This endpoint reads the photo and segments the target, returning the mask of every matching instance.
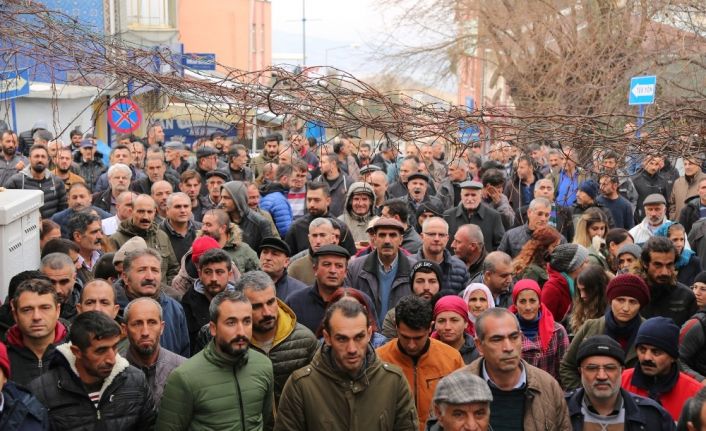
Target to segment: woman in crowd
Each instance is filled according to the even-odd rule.
[[[676,250],[677,258],[675,264],[675,268],[677,272],[677,281],[687,286],[691,286],[696,276],[702,271],[701,262],[699,258],[693,250],[686,248],[686,234],[684,226],[679,223],[667,221],[655,231],[654,235],[666,237],[674,244]]]
[[[595,206],[586,210],[581,216],[576,226],[576,230],[573,243],[581,245],[589,250],[589,260],[591,264],[601,265],[604,269],[609,270],[607,258],[607,250],[605,238],[609,222],[605,212]]]
[[[680,333],[679,358],[680,369],[698,381],[705,383],[706,375],[706,270],[698,274],[694,279],[692,287],[698,307],[697,313],[682,326]]]
[[[547,266],[547,271],[549,278],[543,287],[542,301],[552,313],[552,314],[557,321],[563,322],[567,316],[571,308],[573,298],[577,295],[576,290],[575,282],[578,276],[583,270],[588,263],[589,252],[587,248],[577,244],[561,244],[554,249],[551,255],[549,264]]]
[[[40,250],[42,250],[47,242],[53,239],[62,237],[60,225],[49,219],[43,219],[41,223],[40,230]]]
[[[540,302],[541,292],[540,288],[536,281],[528,279],[518,280],[512,291],[513,305],[508,309],[517,316],[523,336],[522,341],[522,358],[529,363],[551,374],[555,379],[559,380],[559,372],[560,362],[569,345],[568,335],[564,327],[555,321],[553,316],[546,306]]]
[[[475,333],[473,324],[470,320],[467,305],[461,297],[454,295],[449,295],[441,298],[434,304],[433,314],[434,330],[431,337],[439,340],[459,350],[465,364],[469,364],[474,360],[479,357],[479,353],[475,346],[474,337]]]
[[[345,287],[336,289],[330,297],[327,303],[328,305],[333,304],[342,299],[347,300],[356,301],[361,304],[368,314],[369,321],[372,327],[373,333],[370,343],[372,344],[373,348],[377,348],[385,344],[389,340],[378,331],[374,314],[372,311],[370,306],[361,292],[353,288]],[[321,341],[323,338],[323,323],[317,331],[316,335]]]
[[[576,359],[579,347],[584,340],[595,335],[608,335],[619,343],[625,352],[625,368],[631,368],[636,366],[638,361],[634,343],[639,327],[644,320],[639,313],[641,308],[646,306],[650,299],[650,290],[641,277],[631,274],[620,274],[609,282],[606,290],[606,294],[609,305],[603,317],[587,320],[576,333],[561,364],[561,383],[566,390],[578,388],[581,382]]]
[[[590,265],[580,273],[577,282],[578,295],[574,298],[572,312],[569,322],[569,330],[571,334],[575,334],[588,319],[596,319],[604,315],[607,305],[605,295],[605,290],[610,278],[602,267],[595,265]]]
[[[474,326],[477,318],[482,312],[489,308],[494,308],[495,306],[494,299],[489,289],[485,284],[479,283],[472,283],[463,291],[462,296],[463,300],[467,305],[469,314],[469,318]]]
[[[548,279],[546,268],[550,256],[555,247],[561,243],[561,236],[557,230],[552,227],[546,226],[535,230],[532,234],[531,238],[522,248],[520,252],[513,261],[513,268],[517,277],[521,279],[530,279],[535,280],[541,288]]]
[[[617,274],[619,270],[618,265],[618,259],[617,259],[619,250],[625,245],[634,244],[634,241],[628,230],[621,228],[615,228],[608,230],[608,231],[605,237],[606,246],[608,251],[607,258],[609,270],[615,274]]]

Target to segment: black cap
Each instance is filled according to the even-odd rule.
[[[363,175],[377,171],[382,171],[382,168],[378,166],[373,164],[370,164],[360,168],[359,173]]]
[[[272,134],[270,134],[265,136],[264,138],[264,142],[276,141],[278,142],[282,140],[282,136],[280,134],[276,133]]]
[[[223,132],[221,131],[215,131],[210,135],[210,139],[220,138],[224,138],[228,136]]]
[[[291,252],[290,248],[286,242],[279,238],[273,237],[265,237],[261,242],[259,249],[259,253],[261,253],[263,249],[268,248],[280,251],[284,253],[287,257],[291,257]]]
[[[421,179],[428,183],[429,183],[429,178],[426,174],[419,172],[415,173],[414,173],[408,176],[407,179],[408,182],[414,179]]]
[[[344,248],[338,245],[324,245],[314,252],[312,256],[314,257],[327,256],[335,255],[336,256],[341,256],[346,258],[350,258],[350,253]]]
[[[206,179],[210,178],[214,176],[217,176],[221,178],[226,182],[230,180],[228,174],[223,171],[218,169],[214,169],[206,173],[205,178],[206,176]]]
[[[623,366],[625,362],[625,353],[619,343],[609,336],[605,335],[596,335],[584,340],[579,347],[576,359],[576,363],[580,366],[583,359],[593,356],[606,356],[614,358]]]
[[[208,146],[202,146],[202,147],[198,149],[196,153],[197,159],[200,158],[206,157],[219,154],[217,150]]]

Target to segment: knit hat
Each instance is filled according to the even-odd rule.
[[[5,344],[0,341],[0,369],[2,369],[5,379],[10,380],[10,363],[9,358]]]
[[[693,283],[696,283],[697,282],[706,284],[706,271],[703,271],[696,275],[696,276],[693,281]]]
[[[441,379],[437,384],[433,398],[433,402],[436,404],[444,403],[457,405],[481,402],[492,402],[493,398],[491,391],[487,383],[480,377],[465,370],[457,370]]]
[[[678,344],[680,328],[669,318],[658,316],[649,319],[643,322],[638,331],[635,341],[635,346],[642,344],[652,345],[662,350],[674,358],[679,358]]]
[[[641,259],[640,258],[642,252],[641,247],[635,244],[626,244],[622,246],[621,246],[619,250],[618,251],[617,256],[619,256],[625,253],[629,253],[637,259]]]
[[[550,259],[550,263],[551,267],[560,272],[570,273],[579,268],[589,257],[589,251],[581,245],[569,243],[570,244],[561,244],[556,247],[552,253]]]
[[[530,290],[535,291],[539,299],[541,296],[541,290],[538,284],[535,280],[529,279],[524,279],[517,281],[514,286],[512,292],[512,300],[513,304],[516,303],[519,293],[525,290]]]
[[[650,290],[642,278],[633,274],[621,274],[611,279],[606,288],[606,298],[610,301],[618,297],[628,297],[635,298],[640,304],[641,309],[647,306],[650,300]]]
[[[593,180],[590,179],[585,181],[579,186],[579,190],[589,195],[594,201],[598,195],[599,191],[599,185]]]
[[[412,267],[410,273],[410,277],[409,279],[412,283],[416,274],[420,269],[424,268],[432,270],[436,275],[440,285],[442,281],[442,271],[438,264],[434,262],[427,260],[420,260],[415,263]]]
[[[221,248],[219,243],[215,239],[209,236],[205,235],[198,238],[193,242],[192,247],[192,254],[191,258],[193,263],[198,265],[199,260],[202,255],[207,251],[211,249],[217,248]]]
[[[584,340],[579,347],[576,359],[576,364],[580,365],[585,358],[593,356],[606,356],[614,358],[622,365],[625,363],[625,353],[620,344],[608,335],[596,335]]]
[[[124,243],[120,248],[115,254],[113,258],[113,265],[117,265],[118,263],[122,263],[127,255],[129,253],[148,248],[148,246],[146,242],[143,238],[138,236],[134,236]]]
[[[461,297],[454,295],[448,295],[439,299],[436,303],[433,310],[433,318],[435,319],[442,312],[450,311],[455,313],[462,317],[466,322],[466,332],[470,333],[472,325],[468,315],[468,307]]]

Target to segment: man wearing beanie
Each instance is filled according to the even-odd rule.
[[[671,319],[663,317],[654,317],[644,322],[640,328],[635,342],[639,364],[633,369],[625,370],[622,375],[622,387],[632,393],[651,398],[661,404],[670,414],[675,422],[678,418],[686,401],[701,389],[701,384],[691,377],[680,371],[677,361],[679,357],[678,345],[679,337],[679,328]]]
[[[625,356],[623,349],[615,340],[605,335],[597,335],[584,340],[580,345],[577,356],[577,369],[581,374],[581,388],[565,394],[573,431],[592,431],[618,429],[629,431],[670,431],[674,429],[674,423],[670,415],[655,401],[633,394],[621,388],[620,382]]]
[[[588,209],[595,207],[604,212],[609,222],[608,223],[607,229],[614,226],[613,216],[611,212],[601,204],[596,201],[599,193],[599,185],[594,180],[590,179],[580,184],[579,188],[576,194],[576,201],[572,207],[572,218],[574,226],[577,226],[580,218]]]
[[[610,281],[606,289],[606,295],[609,306],[603,317],[587,320],[580,328],[576,328],[574,337],[560,367],[561,380],[565,389],[573,389],[580,386],[579,363],[577,358],[580,347],[584,341],[598,335],[607,335],[619,344],[624,353],[623,361],[627,367],[633,367],[637,365],[637,356],[635,348],[635,341],[639,327],[644,320],[639,313],[641,308],[647,305],[650,300],[650,293],[648,288],[641,278],[632,274],[620,274]]]
[[[30,392],[9,380],[11,376],[10,369],[10,363],[7,352],[6,346],[0,341],[0,428],[4,431],[37,430],[42,430],[49,429],[49,422],[47,410]]]
[[[576,295],[575,281],[588,262],[589,252],[585,247],[577,244],[560,244],[552,252],[547,270],[548,276],[548,280],[543,287],[542,301],[547,307],[554,317],[556,321],[562,321],[569,311],[573,299]]]

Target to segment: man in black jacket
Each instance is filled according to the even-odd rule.
[[[90,190],[93,190],[93,188],[101,174],[104,172],[105,168],[101,160],[96,158],[96,151],[95,142],[91,139],[85,139],[81,141],[79,150],[80,156],[75,173],[82,177]]]
[[[219,207],[225,210],[228,214],[232,222],[238,225],[242,231],[244,241],[254,250],[258,250],[263,238],[273,236],[271,225],[264,217],[251,210],[247,204],[247,187],[242,181],[231,181],[224,184],[221,188],[221,200]]]
[[[496,210],[482,203],[482,194],[483,185],[475,181],[467,181],[461,184],[461,203],[455,207],[449,209],[444,212],[444,218],[449,225],[449,237],[453,238],[458,228],[463,225],[470,223],[476,224],[481,228],[485,242],[485,247],[488,252],[497,249],[505,232],[501,216]],[[451,240],[446,247],[450,248]]]
[[[2,400],[2,408],[0,411],[0,428],[4,431],[13,431],[42,430],[49,429],[49,420],[47,412],[45,408],[30,392],[23,388],[8,380],[11,376],[10,364],[5,345],[0,342],[0,400]]]
[[[111,430],[151,430],[155,424],[156,415],[152,393],[142,372],[132,366],[116,352],[121,333],[119,325],[107,315],[98,311],[89,311],[78,316],[72,325],[70,339],[72,344],[65,344],[56,349],[59,353],[43,375],[29,384],[29,388],[48,410],[52,429],[61,430],[95,428],[104,427]]]
[[[669,197],[667,180],[659,173],[662,163],[662,159],[658,156],[647,156],[643,162],[643,168],[636,174],[632,178],[633,183],[638,195],[636,204],[635,219],[636,224],[641,222],[645,216],[644,207],[643,203],[646,197],[652,194],[661,194],[668,201]]]

